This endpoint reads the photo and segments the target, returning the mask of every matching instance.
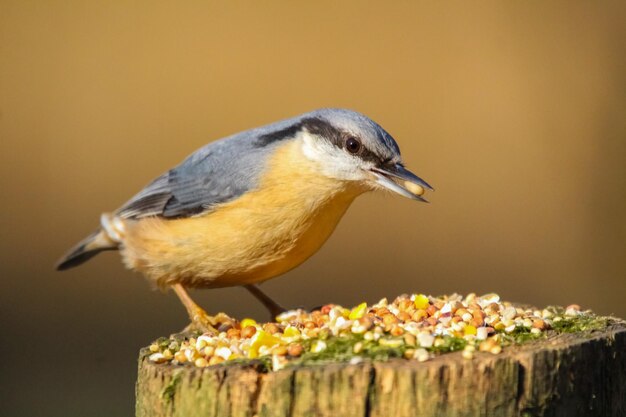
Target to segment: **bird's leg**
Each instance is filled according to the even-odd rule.
[[[273,320],[280,314],[287,310],[281,306],[261,290],[258,286],[253,284],[244,285],[244,289],[245,288],[266,307],[271,315],[271,319]]]
[[[218,327],[222,324],[232,325],[232,319],[224,313],[220,313],[214,316],[208,315],[205,310],[196,304],[191,298],[184,287],[180,284],[174,284],[172,287],[179,298],[185,307],[191,320],[191,324],[188,328],[196,329],[205,332],[217,334],[220,332],[216,327]]]

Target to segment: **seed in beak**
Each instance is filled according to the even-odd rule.
[[[423,195],[425,191],[423,187],[419,185],[409,181],[404,181],[404,186],[407,190],[416,195],[419,196]]]

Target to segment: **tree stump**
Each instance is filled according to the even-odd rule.
[[[626,416],[626,325],[619,323],[600,331],[557,335],[520,346],[506,348],[501,354],[477,353],[473,359],[466,359],[458,352],[441,355],[427,362],[397,359],[385,362],[337,363],[292,367],[275,372],[263,373],[260,366],[227,364],[201,368],[152,363],[147,360],[148,350],[142,349],[139,359],[136,410],[137,417],[204,416],[290,417],[311,416],[355,417],[374,416],[388,417],[419,416],[524,416]]]

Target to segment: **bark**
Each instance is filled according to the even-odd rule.
[[[261,417],[342,416],[356,417],[453,416],[518,416],[522,417],[539,416],[626,416],[626,326],[619,323],[599,332],[561,335],[518,347],[506,348],[502,354],[477,353],[472,360],[465,359],[458,353],[447,354],[423,363],[404,360],[354,364],[333,363],[289,368],[277,372],[263,373],[254,365],[221,365],[205,368],[152,364],[147,359],[148,349],[143,349],[139,358],[136,411],[137,417],[204,416]]]

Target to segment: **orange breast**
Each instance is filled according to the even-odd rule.
[[[299,140],[293,140],[285,143],[274,155],[258,188],[199,217],[171,220],[156,218],[143,219],[128,225],[122,254],[128,267],[142,272],[162,286],[178,283],[191,287],[221,287],[260,282],[289,271],[303,262],[316,252],[329,237],[354,198],[366,190],[355,185],[322,176],[316,163],[303,156]]]

